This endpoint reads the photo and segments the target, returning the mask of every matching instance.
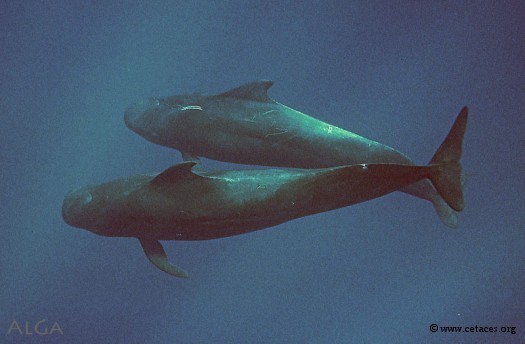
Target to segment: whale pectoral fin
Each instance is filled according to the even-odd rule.
[[[156,240],[151,239],[139,238],[142,247],[149,261],[159,269],[167,273],[176,277],[187,278],[188,274],[180,268],[170,263],[166,254],[160,242]]]

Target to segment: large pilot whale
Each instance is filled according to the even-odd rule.
[[[461,165],[462,139],[466,128],[467,114],[463,112],[455,122],[449,134],[427,166],[418,166],[395,164],[363,164],[317,169],[276,169],[205,172],[196,173],[191,169],[197,162],[185,162],[173,166],[158,175],[136,175],[102,184],[82,188],[71,192],[65,197],[62,208],[62,215],[65,222],[73,226],[86,229],[100,235],[114,237],[134,237],[138,238],[148,259],[161,270],[177,277],[187,277],[185,271],[170,263],[159,240],[204,240],[237,235],[277,225],[298,218],[362,202],[385,195],[425,178],[429,179],[446,202],[457,211],[463,210],[464,205],[461,181]]]
[[[320,168],[367,163],[389,163],[414,165],[413,161],[400,152],[390,147],[321,121],[277,102],[269,97],[267,91],[273,85],[273,81],[255,81],[216,95],[206,95],[196,94],[154,98],[150,98],[133,104],[126,109],[124,119],[129,128],[153,143],[181,150],[184,160],[195,161],[198,156],[228,162],[268,166],[300,168]],[[443,223],[450,227],[457,227],[457,215],[442,199],[427,179],[402,189],[401,191],[431,201]],[[460,112],[467,113],[466,107]]]

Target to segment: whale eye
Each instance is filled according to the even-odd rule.
[[[93,199],[93,197],[91,193],[87,191],[83,194],[83,198],[84,204],[86,204],[90,203]]]
[[[86,211],[85,206],[91,203],[93,199],[92,193],[85,189],[78,189],[69,193],[64,200],[62,208],[62,215],[66,223],[74,226],[78,226],[82,224],[82,218]]]
[[[91,192],[85,189],[79,189],[71,192],[68,197],[72,202],[73,203],[79,208],[90,203],[93,199]]]

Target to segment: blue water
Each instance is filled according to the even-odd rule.
[[[470,2],[266,1],[164,1],[135,3],[84,1],[3,1],[0,5],[0,233],[0,342],[95,343],[382,343],[503,342],[525,342],[525,192],[523,154],[525,147],[525,5],[522,1]],[[136,239],[106,238],[64,224],[59,210],[64,196],[70,189],[137,173],[160,171],[181,160],[179,152],[151,144],[126,128],[122,119],[125,107],[140,98],[197,92],[218,93],[257,79],[275,80],[270,97],[293,108],[398,149],[424,165],[441,142],[461,107],[468,104],[471,114],[464,146],[464,171],[469,174],[466,190],[466,209],[461,213],[460,228],[452,230],[441,224],[429,203],[398,193],[351,207],[305,218],[251,234],[212,241],[163,243],[172,261],[191,273],[187,280],[173,278],[148,263]],[[516,326],[515,333],[431,333],[428,326]],[[60,329],[48,335],[35,334],[35,324],[41,332],[57,323]],[[209,168],[233,168],[229,164],[205,161]],[[22,330],[12,329],[14,320]]]

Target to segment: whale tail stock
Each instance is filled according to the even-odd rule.
[[[464,134],[466,130],[468,115],[468,109],[465,105],[458,115],[449,133],[430,161],[429,166],[434,169],[429,178],[439,194],[451,208],[456,211],[460,211],[464,209],[463,185],[464,178],[462,175],[462,169],[460,161],[462,153],[462,146]]]

